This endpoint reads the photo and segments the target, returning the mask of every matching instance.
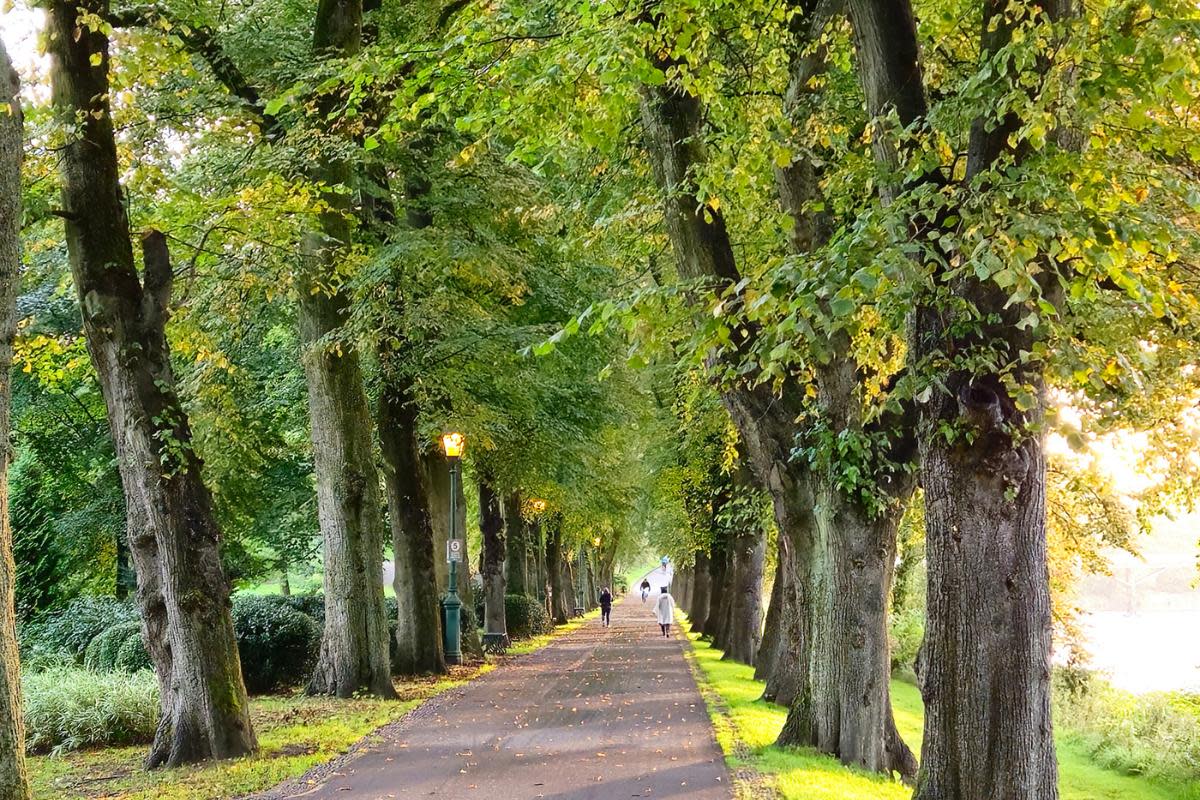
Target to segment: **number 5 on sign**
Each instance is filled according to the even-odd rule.
[[[462,541],[457,539],[447,540],[447,562],[460,562],[463,560],[462,555]]]

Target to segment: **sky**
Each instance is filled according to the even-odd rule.
[[[32,10],[22,4],[15,5],[4,0],[0,0],[0,35],[14,63],[23,76],[27,76],[39,66],[40,59],[37,44],[37,32],[41,26],[42,11]]]

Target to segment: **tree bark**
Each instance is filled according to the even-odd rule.
[[[754,680],[765,681],[775,668],[784,638],[781,634],[781,613],[783,581],[782,570],[782,562],[777,555],[772,588],[763,629],[763,635],[758,654],[755,660]]]
[[[587,610],[590,611],[596,608],[598,604],[597,598],[598,594],[594,564],[594,558],[592,554],[588,554],[585,558],[584,583],[584,605]]]
[[[561,565],[564,585],[563,602],[565,603],[568,616],[573,617],[577,616],[575,609],[577,608],[579,599],[576,560],[565,553]]]
[[[397,600],[398,612],[396,670],[402,675],[447,672],[442,639],[439,597],[435,566],[434,529],[431,517],[430,500],[422,474],[420,438],[417,426],[417,408],[405,386],[391,381],[380,400],[378,428],[383,462],[394,557],[393,586]]]
[[[703,621],[707,619],[710,601],[710,586],[709,559],[706,551],[700,550],[695,553],[695,561],[693,569],[693,587],[691,601],[688,615],[692,630],[700,632],[702,627]]]
[[[728,544],[725,540],[724,533],[719,533],[709,550],[709,595],[708,612],[699,630],[702,634],[715,640],[720,630],[728,597],[726,574],[728,566]]]
[[[570,611],[565,595],[566,590],[563,572],[563,554],[561,544],[561,524],[556,518],[547,521],[545,558],[551,615],[555,625],[564,625],[569,621]]]
[[[505,580],[507,594],[531,596],[531,578],[528,571],[529,559],[529,526],[523,516],[521,495],[517,492],[512,492],[504,497],[504,516],[506,541]]]
[[[675,582],[678,588],[677,605],[680,610],[687,614],[690,607],[690,600],[692,583],[693,567],[690,565],[676,571]]]
[[[835,755],[844,763],[877,772],[897,772],[907,780],[916,778],[916,759],[896,731],[889,692],[891,664],[887,626],[889,601],[895,559],[896,531],[901,512],[891,509],[874,516],[846,498],[834,480],[818,480],[817,540],[807,612],[811,640],[806,689],[795,698],[778,741],[782,745],[810,746]]]
[[[732,543],[732,573],[729,624],[724,637],[724,658],[751,665],[755,663],[761,641],[762,609],[762,582],[766,543],[765,531],[757,526],[748,530],[739,531]]]
[[[480,526],[482,537],[483,568],[481,572],[484,598],[484,633],[507,635],[505,607],[506,586],[504,572],[506,560],[505,520],[500,495],[482,473],[478,482],[480,514]]]
[[[1035,398],[1033,407],[1021,412],[998,374],[954,368],[938,376],[939,391],[919,408],[921,480],[925,494],[928,577],[926,634],[920,658],[921,687],[925,706],[925,734],[915,800],[966,800],[984,796],[1018,800],[1053,800],[1059,796],[1050,709],[1051,621],[1045,534],[1045,468],[1041,427],[1045,398],[1040,366],[1025,363],[1019,354],[1035,350],[1034,332],[1016,325],[1026,309],[993,282],[980,282],[969,269],[949,280],[935,269],[933,279],[942,293],[963,303],[946,307],[931,294],[920,298],[912,320],[910,362],[916,365],[951,351],[968,363],[976,349],[988,353],[982,363],[999,363],[1009,378],[1029,389]],[[850,0],[860,66],[871,116],[877,118],[894,106],[902,123],[909,125],[926,115],[916,27],[908,1]],[[1021,121],[1011,112],[999,118],[988,108],[972,125],[964,185],[972,186],[1006,152],[1019,167],[1023,154],[1009,143]],[[1006,3],[984,0],[981,63],[989,63],[1010,41],[1013,28]],[[1028,3],[1058,21],[1076,12],[1072,2]],[[975,308],[982,323],[967,325],[955,308]],[[1050,67],[1048,53],[1032,67],[1043,73]],[[943,432],[961,431],[952,441]]]
[[[0,42],[0,798],[7,800],[29,800],[31,794],[25,760],[25,736],[21,697],[20,668],[15,626],[15,568],[8,503],[8,468],[10,459],[11,399],[11,370],[16,322],[16,300],[20,286],[21,175],[23,143],[23,129],[19,95],[19,80],[2,42]]]
[[[311,693],[349,697],[363,690],[382,697],[396,696],[390,677],[388,631],[382,573],[384,525],[379,498],[379,477],[374,460],[370,415],[359,358],[353,345],[338,347],[333,344],[349,312],[349,297],[330,284],[351,241],[350,202],[345,192],[327,191],[322,198],[329,208],[319,215],[319,228],[303,236],[300,271],[297,283],[300,340],[303,344],[320,527],[322,533],[326,618],[319,658],[308,688]],[[345,58],[361,50],[362,0],[320,0],[316,17],[313,45],[316,58]],[[330,187],[349,187],[353,178],[351,165],[339,156],[324,154],[309,167],[309,178]]]
[[[165,330],[173,276],[165,236],[152,230],[142,238],[144,277],[139,282],[119,176],[120,172],[110,107],[108,41],[104,32],[83,26],[80,12],[103,19],[108,10],[105,0],[82,3],[58,1],[48,6],[47,17],[53,103],[68,135],[60,154],[63,211],[69,260],[79,297],[89,353],[99,376],[123,484],[132,555],[137,568],[144,634],[160,685],[161,716],[146,766],[153,767],[244,755],[256,749],[230,612],[229,587],[219,560],[220,535],[185,412],[176,391]]]

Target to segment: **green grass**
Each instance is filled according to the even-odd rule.
[[[720,660],[722,653],[694,634],[688,634],[693,643],[692,660],[706,696],[719,743],[726,754],[731,770],[749,770],[758,780],[774,786],[783,798],[799,800],[909,800],[912,790],[895,780],[849,768],[834,759],[810,751],[778,748],[773,744],[786,719],[786,708],[760,700],[763,684],[753,679],[753,667]],[[1071,733],[1061,733],[1058,737],[1061,800],[1200,800],[1200,782],[1168,783],[1113,772],[1090,761],[1082,745],[1072,740]],[[919,750],[922,735],[923,713],[919,691],[909,683],[893,681],[891,690],[898,731],[915,751]],[[753,785],[742,786],[740,797],[754,797]]]
[[[35,799],[74,800],[101,798],[108,800],[224,800],[260,791],[303,774],[308,770],[339,755],[383,725],[395,721],[427,699],[494,669],[494,663],[479,666],[455,668],[451,676],[434,679],[396,681],[399,702],[364,697],[347,700],[299,695],[261,696],[251,699],[251,715],[261,748],[253,756],[232,760],[151,772],[140,769],[147,746],[111,747],[73,752],[58,757],[35,756],[28,759]],[[575,630],[599,614],[597,609],[547,634],[516,642],[508,654],[519,655],[540,649],[557,637]]]

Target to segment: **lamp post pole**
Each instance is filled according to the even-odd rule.
[[[443,641],[446,663],[455,665],[462,664],[461,635],[461,602],[457,589],[457,565],[462,556],[462,545],[457,534],[457,499],[460,474],[463,440],[460,434],[447,434],[443,439],[449,465],[450,484],[449,519],[447,554],[449,565],[447,593],[442,602],[443,620]]]

